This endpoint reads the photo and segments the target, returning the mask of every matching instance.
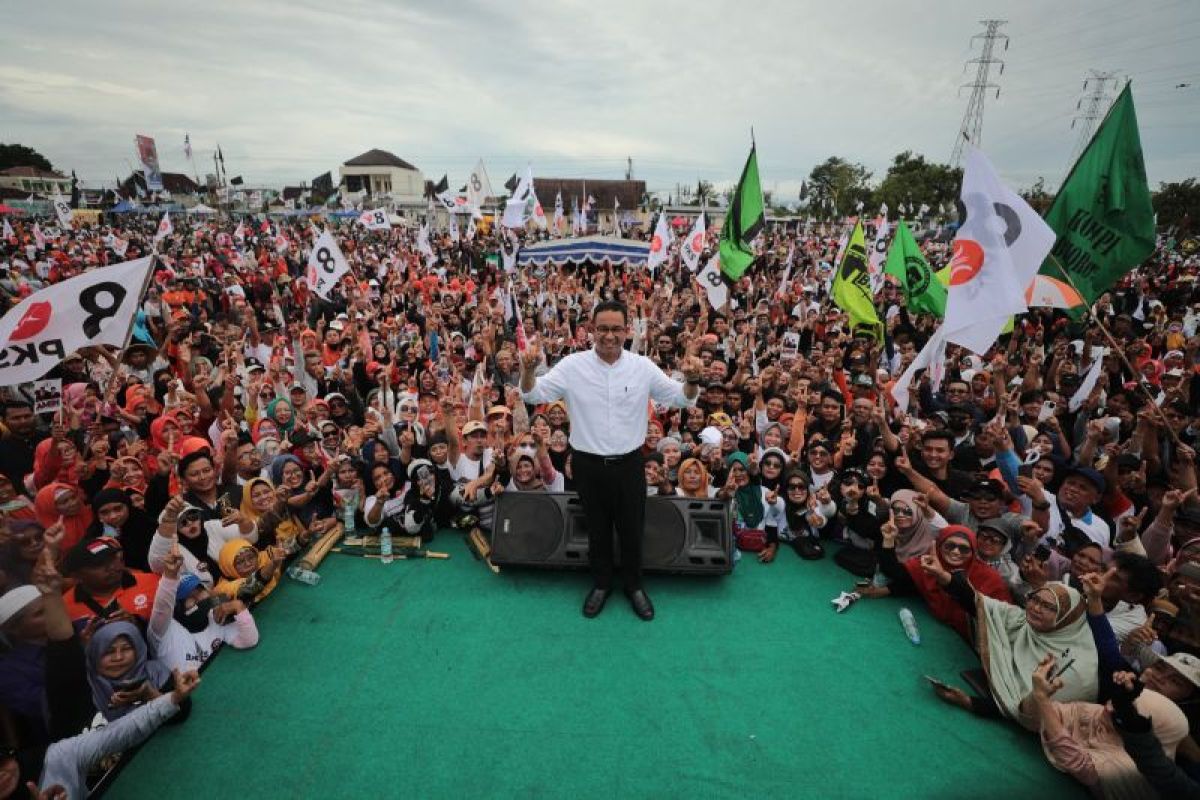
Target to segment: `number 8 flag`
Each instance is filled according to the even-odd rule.
[[[706,291],[710,303],[715,310],[722,310],[728,300],[728,289],[720,270],[720,260],[718,254],[714,254],[708,261],[705,266],[697,275],[697,279]]]
[[[343,276],[350,271],[350,267],[330,232],[325,231],[316,240],[307,263],[307,278],[310,288],[323,299],[328,299],[329,294]]]
[[[368,210],[363,212],[358,219],[359,223],[369,230],[387,230],[392,228],[390,220],[385,210],[381,209]]]

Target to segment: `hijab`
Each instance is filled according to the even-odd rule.
[[[534,491],[543,490],[546,488],[536,461],[533,457],[526,452],[523,452],[518,455],[513,465],[512,476],[512,481],[515,488],[520,491]],[[528,482],[522,483],[516,477],[516,466],[523,460],[529,461],[533,468],[533,476]],[[430,465],[429,469],[433,469]]]
[[[120,540],[124,553],[126,566],[138,570],[149,571],[148,552],[157,524],[143,511],[135,507],[126,491],[115,488],[105,488],[96,494],[91,500],[91,508],[97,510],[108,504],[119,503],[127,507],[128,517],[120,529],[111,533],[106,533],[103,523],[96,517],[90,525],[87,533],[88,537],[96,537],[104,535],[111,535]]]
[[[902,503],[913,510],[912,525],[905,528],[900,528],[896,544],[896,555],[898,560],[905,562],[912,558],[918,558],[928,552],[931,544],[935,542],[937,535],[922,506],[915,502],[917,492],[903,488],[893,493],[890,498],[891,503]]]
[[[766,489],[778,492],[783,484],[787,474],[788,459],[785,453],[778,448],[767,448],[759,458],[759,484]],[[779,467],[779,474],[774,478],[768,478],[763,475],[762,468],[767,459],[777,462]]]
[[[52,438],[45,438],[35,447],[33,473],[36,476],[44,471],[48,462],[57,459],[59,463],[58,471],[51,480],[74,485],[79,485],[78,465],[81,459],[79,454],[75,455],[74,463],[68,464],[57,450],[57,442]]]
[[[216,585],[214,592],[231,597],[237,597],[242,585],[249,579],[238,574],[235,565],[237,554],[248,548],[256,553],[258,571],[271,563],[270,557],[265,550],[259,550],[250,542],[243,538],[235,538],[227,541],[220,549],[218,560],[220,571],[225,578]],[[279,582],[279,570],[272,577],[254,598],[255,602],[260,601],[273,591]]]
[[[266,479],[261,477],[255,477],[247,481],[242,488],[242,497],[240,505],[240,510],[244,517],[255,522],[257,522],[264,515],[255,509],[251,497],[255,486],[260,485],[265,485],[274,493],[274,487],[272,483]]]
[[[266,410],[267,415],[285,435],[290,435],[296,422],[294,405],[287,398],[277,397],[268,403]],[[276,415],[276,411],[281,405],[285,405],[292,411],[292,415],[286,423],[279,421]]]
[[[750,481],[744,486],[738,488],[735,493],[735,500],[738,516],[741,522],[746,528],[755,529],[760,526],[765,515],[765,506],[763,502],[762,489],[752,475]],[[731,468],[735,462],[741,464],[749,474],[748,456],[744,452],[736,451],[726,457],[726,465]]]
[[[154,688],[161,690],[169,681],[172,673],[164,663],[149,658],[147,645],[139,629],[132,623],[125,621],[114,621],[101,626],[93,635],[86,649],[86,672],[96,709],[110,722],[123,716],[133,710],[134,706],[110,707],[112,694],[117,691],[115,683],[149,681]],[[123,636],[129,640],[135,650],[135,661],[129,669],[115,680],[99,674],[99,662],[115,640]]]
[[[967,613],[936,579],[922,568],[919,555],[902,562],[935,618],[955,629],[964,640],[971,642],[970,620]],[[974,555],[976,547],[975,534],[968,528],[961,525],[949,525],[936,535],[936,557],[945,570],[951,568],[942,561],[940,550],[943,543],[950,538],[960,538],[967,542],[972,551],[966,563],[960,570],[965,572],[967,580],[976,593],[1000,600],[1007,606],[1011,598],[1009,589],[1001,576]]]
[[[1111,714],[1105,706],[1087,702],[1055,703],[1050,713],[1056,714],[1067,735],[1084,753],[1094,767],[1097,779],[1097,795],[1115,800],[1151,800],[1160,796],[1126,751],[1123,736],[1114,727]],[[1178,745],[1188,735],[1188,720],[1183,711],[1171,700],[1149,689],[1143,689],[1133,703],[1140,714],[1150,718],[1153,732],[1167,758],[1173,762]],[[1054,751],[1043,743],[1047,758],[1054,767],[1066,771],[1065,766],[1056,759]]]
[[[1098,693],[1098,657],[1094,639],[1086,620],[1086,604],[1080,592],[1064,584],[1052,582],[1029,595],[1027,602],[1035,597],[1053,603],[1056,608],[1054,628],[1041,633],[1028,624],[1025,610],[996,598],[977,594],[978,641],[977,646],[992,694],[1003,714],[1034,730],[1034,722],[1020,714],[1019,705],[1032,689],[1032,675],[1046,653],[1056,654],[1060,664],[1073,660],[1074,664],[1061,675],[1064,685],[1055,695],[1056,700],[1065,703],[1072,701],[1094,701]]]
[[[72,491],[80,494],[79,488],[65,483],[53,482],[41,488],[35,498],[34,505],[38,521],[46,529],[56,524],[61,516],[64,524],[64,536],[59,552],[66,553],[85,537],[94,518],[91,509],[81,496],[80,511],[71,517],[60,515],[55,503],[55,496],[62,491]]]
[[[708,470],[701,460],[692,457],[686,459],[680,463],[677,473],[677,475],[681,475],[684,471],[693,467],[698,468],[701,475],[701,484],[697,494],[687,494],[682,487],[682,483],[678,481],[680,493],[684,496],[707,498],[710,478]]]

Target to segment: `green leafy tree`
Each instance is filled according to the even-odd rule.
[[[714,188],[711,182],[704,180],[699,180],[696,187],[695,194],[696,201],[702,205],[714,199]]]
[[[927,162],[922,155],[906,151],[895,156],[883,180],[874,193],[871,203],[876,210],[882,202],[887,204],[893,217],[901,204],[919,207],[924,204],[935,210],[943,202],[954,203],[958,197],[962,180],[962,169],[939,163]]]
[[[29,166],[48,171],[53,169],[50,161],[32,148],[19,144],[6,144],[0,143],[0,170],[18,166]]]
[[[1044,177],[1040,176],[1030,188],[1020,192],[1023,199],[1039,214],[1044,214],[1054,200],[1054,195],[1046,191],[1045,182]]]
[[[1194,232],[1200,229],[1200,185],[1194,177],[1182,181],[1169,183],[1160,183],[1159,190],[1153,195],[1153,206],[1157,215],[1158,226],[1179,226],[1183,232]]]
[[[835,215],[842,216],[854,213],[859,202],[870,203],[872,193],[869,183],[872,173],[860,164],[850,162],[835,156],[813,168],[809,176],[810,206],[819,216],[829,216],[831,207]]]

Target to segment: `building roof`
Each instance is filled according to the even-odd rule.
[[[192,178],[184,174],[164,172],[162,176],[164,189],[173,194],[187,194],[199,192],[201,188]],[[139,172],[135,172],[121,183],[121,192],[126,198],[136,195],[135,183],[148,193],[143,174]]]
[[[290,199],[297,199],[301,197],[304,190],[302,187],[294,186],[283,186],[281,197],[285,200]]]
[[[588,194],[595,198],[594,211],[612,210],[615,198],[619,201],[620,210],[631,211],[640,208],[645,194],[645,180],[617,180],[534,177],[534,188],[543,207],[553,208],[555,194],[561,191],[565,210],[571,211],[577,201],[581,204],[585,199],[584,186]]]
[[[54,171],[43,170],[39,168],[31,166],[15,166],[0,171],[0,175],[12,177],[43,178],[66,179],[66,176]]]
[[[372,149],[345,162],[343,166],[387,166],[416,171],[417,168],[390,152],[379,149]]]

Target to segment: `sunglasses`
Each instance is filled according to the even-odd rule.
[[[787,491],[792,491],[807,490],[807,486],[803,483],[791,483],[787,485]]]
[[[908,516],[910,517],[914,515],[914,511],[908,507],[900,505],[893,505],[891,509],[894,515],[903,516]]]
[[[956,552],[964,555],[972,553],[972,549],[968,544],[952,542],[942,544],[942,549],[948,552]]]

